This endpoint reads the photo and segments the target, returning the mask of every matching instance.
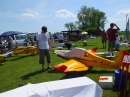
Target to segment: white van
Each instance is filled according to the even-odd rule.
[[[13,48],[20,47],[18,46],[23,46],[27,45],[26,38],[27,40],[27,35],[25,34],[16,34],[18,35],[14,35],[12,36],[13,40]]]

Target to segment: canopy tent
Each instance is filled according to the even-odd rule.
[[[3,33],[0,35],[0,37],[12,36],[11,35],[23,34],[23,32],[15,31],[8,31]]]
[[[102,97],[102,92],[103,92],[100,86],[96,83],[90,79],[86,77],[77,77],[79,78],[74,78],[61,80],[55,81],[47,82],[36,84],[30,84],[14,89],[0,94],[0,97]]]
[[[88,32],[80,32],[83,34],[88,34]]]

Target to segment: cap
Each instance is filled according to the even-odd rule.
[[[41,30],[46,32],[47,31],[47,27],[45,26],[44,26],[41,28],[43,29]]]

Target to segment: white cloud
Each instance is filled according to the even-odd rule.
[[[116,2],[118,2],[118,0],[107,0],[106,3],[109,4]]]
[[[57,11],[55,16],[61,18],[71,18],[71,17],[75,18],[77,16],[75,15],[74,14],[70,12],[65,9]]]
[[[33,13],[23,13],[22,16],[24,17],[28,17],[35,18],[39,16],[39,14],[37,13],[31,14]]]
[[[122,31],[124,31],[126,27],[126,23],[125,16],[118,17],[116,16],[114,17],[109,17],[107,18],[108,22],[107,24],[106,22],[105,29],[108,29],[110,27],[110,23],[116,23],[117,25],[121,30]]]
[[[118,15],[123,14],[130,14],[130,9],[125,9],[123,10],[119,10],[117,13]]]

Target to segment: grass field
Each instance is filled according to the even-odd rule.
[[[94,67],[87,71],[83,72],[64,73],[62,73],[52,69],[53,70],[48,70],[44,72],[41,71],[41,65],[39,65],[38,60],[38,55],[33,56],[29,55],[22,55],[14,56],[6,58],[4,65],[1,65],[0,68],[0,93],[17,88],[13,85],[16,84],[25,84],[30,83],[34,84],[44,82],[58,80],[69,78],[72,78],[82,76],[86,76],[93,80],[97,83],[98,83],[98,77],[101,76],[114,76],[114,70],[112,69],[108,69],[104,68]],[[86,49],[90,49],[96,47],[100,48],[96,51],[98,52],[102,51],[107,51],[107,47],[106,49],[102,49],[102,45],[100,37],[96,39],[88,39],[88,43],[91,42],[96,42],[99,44],[88,44],[88,46],[83,46],[83,41],[81,40],[76,42],[72,42],[78,47],[84,48]],[[61,62],[65,62],[66,60],[59,57],[52,53],[55,49],[56,48],[52,48],[50,52],[51,52],[51,58],[52,62],[51,65],[53,66]],[[112,90],[114,89],[109,90],[103,89],[103,96],[101,97],[118,97],[117,92],[118,91]],[[47,65],[45,65],[45,68],[47,68]],[[120,48],[123,49],[127,49],[125,48]],[[118,51],[116,54],[118,55]],[[68,48],[63,48],[66,49]],[[115,60],[114,58],[113,60]]]

